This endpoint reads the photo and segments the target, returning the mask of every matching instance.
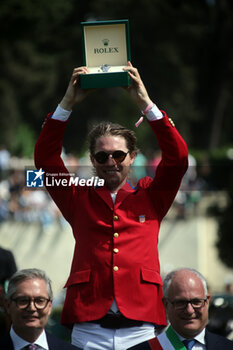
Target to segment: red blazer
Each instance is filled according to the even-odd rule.
[[[62,324],[67,325],[101,318],[107,313],[115,297],[119,309],[126,318],[166,325],[166,319],[162,301],[162,281],[160,275],[160,269],[158,251],[158,234],[161,221],[171,205],[177,192],[188,164],[188,151],[185,143],[173,125],[164,112],[164,119],[149,123],[157,139],[162,152],[162,159],[157,169],[154,180],[148,177],[141,179],[136,188],[132,188],[127,182],[118,192],[114,206],[109,190],[104,187],[88,187],[74,186],[63,189],[48,187],[48,191],[66,219],[71,225],[76,242],[70,275],[66,283],[67,292],[62,314]],[[53,172],[68,173],[60,156],[63,136],[67,122],[58,121],[47,117],[46,122],[41,132],[35,148],[35,163],[37,168],[41,168],[47,172]],[[146,218],[143,223],[139,218],[141,215]]]

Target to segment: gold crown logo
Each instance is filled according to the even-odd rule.
[[[109,39],[106,38],[102,40],[102,41],[104,45],[104,46],[108,46],[109,42]]]

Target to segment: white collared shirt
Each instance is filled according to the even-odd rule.
[[[14,350],[20,350],[31,343],[23,339],[19,336],[16,333],[13,328],[14,327],[11,327],[10,334],[10,336],[12,340],[14,348]],[[43,331],[34,343],[35,344],[39,346],[39,348],[37,349],[49,350],[46,334],[44,330]]]
[[[199,333],[196,337],[192,338],[196,340],[196,342],[194,346],[193,346],[192,350],[206,350],[205,337],[205,328],[204,328],[201,333]],[[177,334],[182,342],[184,340],[186,339],[184,338],[177,333]]]
[[[143,323],[143,325],[134,327],[115,329],[110,329],[101,327],[100,324],[97,324],[89,322],[82,322],[74,325],[72,332],[72,344],[83,349],[88,350],[94,350],[92,349],[101,350],[125,350],[139,343],[146,341],[155,337],[155,329],[153,324],[147,323]]]
[[[63,109],[59,104],[51,117],[53,119],[65,122],[66,121],[68,120],[72,112],[73,111],[68,111]],[[153,121],[158,120],[163,118],[163,114],[162,113],[155,104],[154,104],[150,111],[149,110],[146,114],[146,118],[150,121]]]

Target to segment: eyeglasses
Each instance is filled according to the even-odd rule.
[[[120,163],[123,162],[129,152],[130,151],[126,152],[119,150],[117,150],[112,153],[108,153],[104,151],[100,151],[93,155],[94,159],[100,164],[102,164],[106,163],[110,155],[111,155],[114,160],[116,163]]]
[[[177,310],[182,310],[187,308],[188,304],[191,304],[194,309],[198,309],[204,307],[205,304],[207,300],[207,298],[203,299],[199,299],[185,300],[178,300],[172,301],[168,299],[167,300],[172,304],[176,311]]]
[[[41,310],[45,309],[51,299],[50,298],[38,297],[34,298],[24,297],[18,297],[14,298],[11,298],[11,300],[15,302],[18,308],[22,310],[25,309],[27,309],[31,303],[32,301],[34,305],[34,306],[37,310]]]

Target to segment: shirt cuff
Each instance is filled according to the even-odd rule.
[[[154,104],[152,108],[145,114],[147,119],[150,121],[153,121],[161,119],[164,117],[162,113],[155,104]]]
[[[64,122],[67,121],[70,116],[70,115],[72,112],[73,111],[68,111],[64,109],[58,105],[55,111],[51,117],[52,119],[59,120]]]

